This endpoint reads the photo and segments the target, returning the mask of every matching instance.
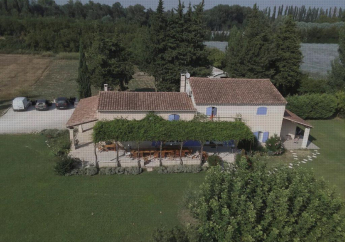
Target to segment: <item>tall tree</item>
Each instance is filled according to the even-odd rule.
[[[338,50],[339,54],[339,58],[334,60],[332,63],[332,69],[329,76],[329,84],[334,91],[339,90],[344,90],[345,88],[345,28],[343,27],[340,32],[339,35],[339,48]]]
[[[79,96],[80,99],[90,97],[91,95],[91,85],[90,80],[88,74],[88,70],[87,66],[86,61],[83,44],[81,40],[79,48],[79,58],[78,77],[77,82],[79,86],[78,88]]]
[[[166,64],[165,57],[165,53],[168,49],[167,41],[166,37],[167,29],[167,20],[166,16],[164,12],[163,0],[159,0],[159,2],[155,13],[152,18],[151,23],[151,28],[149,29],[150,39],[150,47],[149,45],[151,55],[150,56],[150,65],[149,72],[153,75],[155,79],[155,83],[156,91],[164,81],[163,79],[165,75],[164,74],[164,69]]]
[[[102,37],[97,34],[91,46],[86,54],[88,67],[89,71],[91,84],[95,87],[99,89],[103,88],[103,84],[108,84],[113,87],[119,87],[120,90],[125,90],[125,85],[127,84],[134,72],[133,70],[133,66],[130,61],[130,52],[126,49],[118,38],[112,38]]]
[[[289,94],[295,94],[299,86],[302,76],[300,69],[300,65],[302,61],[303,56],[300,50],[300,42],[295,22],[293,20],[291,14],[284,22],[282,26],[280,27],[275,39],[276,53],[277,58],[275,62],[275,74],[272,79],[273,82],[280,92],[285,96]]]
[[[230,45],[240,46],[240,50],[235,50],[237,49],[228,47],[226,69],[230,76],[235,77],[260,78],[271,78],[274,73],[273,65],[275,56],[274,53],[272,35],[271,31],[269,27],[268,20],[259,10],[255,3],[252,13],[248,19],[248,24],[243,33],[242,36],[237,36],[233,43]]]

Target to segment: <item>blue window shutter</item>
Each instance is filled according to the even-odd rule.
[[[175,116],[176,115],[172,114],[170,115],[169,116],[169,121],[173,121],[175,117]]]
[[[265,107],[259,107],[257,110],[257,115],[266,115],[267,113],[267,108]]]
[[[206,115],[211,116],[212,114],[212,107],[208,107],[206,110]]]
[[[174,120],[179,120],[180,119],[180,115],[176,114],[174,116]]]
[[[259,133],[260,132],[253,132],[254,136],[258,139]]]
[[[217,114],[217,108],[215,106],[213,109],[213,116],[216,116]]]
[[[269,132],[265,132],[264,131],[263,136],[262,142],[266,142],[268,138],[269,134]]]

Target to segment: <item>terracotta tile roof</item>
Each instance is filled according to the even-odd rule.
[[[295,114],[290,111],[286,109],[284,115],[284,119],[300,124],[304,126],[312,128],[312,126],[307,122]]]
[[[172,92],[124,92],[102,91],[99,95],[99,99],[98,110],[101,111],[167,111],[197,111],[194,107],[191,99],[186,93]]]
[[[243,79],[223,78],[219,79],[213,78],[207,78],[191,77],[190,82],[195,102],[199,105],[217,104],[254,105],[284,105],[287,103],[284,98],[271,82],[269,79]]]
[[[93,96],[88,98],[82,99],[80,100],[72,115],[65,126],[70,127],[77,125],[94,121],[98,120],[97,119],[97,109],[99,96]]]

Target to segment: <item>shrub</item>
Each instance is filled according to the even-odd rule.
[[[304,119],[326,119],[331,117],[335,114],[337,107],[337,100],[335,96],[330,94],[305,94],[307,95],[295,96],[291,96],[286,98],[288,103],[286,108],[293,112],[300,117]]]
[[[123,174],[128,175],[137,175],[141,173],[142,173],[142,169],[138,167],[108,167],[104,168],[101,168],[99,174],[102,175],[113,175],[117,174],[119,175]]]
[[[156,169],[159,174],[180,173],[198,173],[202,171],[203,170],[201,166],[197,165],[176,165],[174,166],[163,166],[159,167]]]
[[[216,166],[221,164],[222,160],[218,155],[212,155],[208,157],[207,161],[209,166]]]
[[[345,118],[345,92],[343,91],[339,91],[341,92],[337,92],[335,96],[336,96],[337,100],[337,109],[338,117],[343,118]]]
[[[298,90],[298,93],[301,94],[312,94],[319,93],[319,94],[327,92],[329,88],[328,85],[328,80],[320,79],[314,79],[306,76],[302,79],[300,87]]]
[[[61,159],[62,160],[57,161],[57,162],[54,168],[55,172],[59,175],[66,175],[72,172],[72,170],[76,168],[78,165],[80,161],[81,160],[75,159],[69,156],[66,156]]]
[[[276,134],[268,139],[267,138],[266,144],[266,148],[268,152],[266,152],[270,155],[280,155],[284,153],[284,147],[281,138],[276,135],[278,134]]]
[[[86,171],[86,175],[91,176],[96,175],[98,173],[98,169],[95,167],[91,166],[83,169],[87,170]]]

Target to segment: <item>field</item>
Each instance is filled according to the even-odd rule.
[[[152,173],[145,173],[135,176],[123,175],[84,177],[63,177],[55,175],[53,171],[54,159],[46,144],[43,136],[37,135],[2,135],[0,139],[0,157],[2,157],[0,165],[0,215],[0,241],[52,241],[148,241],[154,229],[163,226],[171,227],[187,222],[188,218],[182,209],[181,201],[186,189],[195,188],[203,181],[205,173],[193,174],[176,174],[164,175]]]
[[[334,119],[332,120],[312,120],[308,121],[315,127],[311,131],[310,139],[320,148],[317,158],[307,162],[306,164],[300,164],[303,166],[312,169],[318,178],[322,177],[327,181],[340,193],[341,197],[345,200],[345,151],[345,121],[340,119]],[[286,152],[283,156],[277,157],[270,157],[268,161],[269,165],[272,166],[279,164],[284,164],[295,163],[290,152]],[[297,153],[299,158],[303,158],[310,154],[311,151],[302,151],[297,151]]]
[[[304,72],[309,73],[312,77],[317,78],[323,78],[327,76],[327,72],[331,69],[331,61],[338,57],[338,44],[312,44],[302,43],[301,46],[301,50],[304,57],[303,62],[300,69]],[[225,51],[227,46],[227,42],[208,41],[204,43],[210,47],[214,47],[219,49]]]
[[[39,55],[15,55],[0,54],[0,114],[6,109],[11,106],[11,100],[17,96],[26,96],[33,99],[43,98],[51,100],[59,96],[72,97],[77,96],[77,85],[76,81],[78,73],[78,57],[77,53],[64,53],[51,56],[43,54]],[[128,84],[129,90],[142,91],[154,91],[154,79],[147,74],[139,71],[136,67],[132,80]],[[92,88],[93,95],[97,94],[98,90]]]

